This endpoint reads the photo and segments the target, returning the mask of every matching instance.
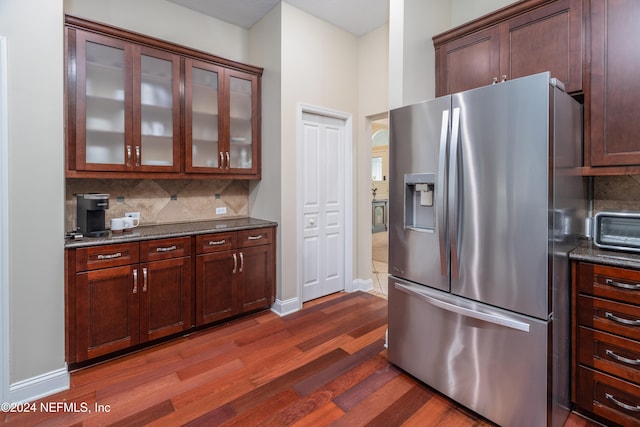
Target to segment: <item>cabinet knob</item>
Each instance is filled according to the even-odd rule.
[[[497,77],[493,77],[492,80],[491,84],[494,85],[498,82],[498,78]]]

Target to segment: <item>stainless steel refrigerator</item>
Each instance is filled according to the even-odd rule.
[[[581,163],[582,114],[580,105],[546,72],[392,110],[390,116],[389,289],[388,357],[391,362],[456,401],[501,426],[529,426],[562,425],[568,415],[570,378],[570,309],[569,286],[570,272],[568,254],[582,231],[587,208],[585,180],[575,171]]]

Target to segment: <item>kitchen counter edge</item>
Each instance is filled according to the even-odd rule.
[[[214,220],[140,226],[129,232],[124,232],[121,234],[114,234],[110,232],[108,236],[102,237],[86,237],[76,240],[65,239],[65,249],[72,249],[104,245],[142,241],[148,240],[191,236],[205,234],[219,233],[262,228],[277,227],[278,223],[273,221],[248,217],[250,218],[238,218],[222,220]]]
[[[577,248],[570,252],[570,259],[574,261],[580,261],[619,267],[635,269],[640,270],[640,253],[607,250],[601,249],[594,245],[591,240],[582,240]]]

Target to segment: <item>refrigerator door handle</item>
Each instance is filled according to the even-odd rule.
[[[444,310],[467,317],[469,317],[494,324],[529,333],[530,329],[530,325],[526,323],[504,316],[480,312],[450,303],[420,292],[412,287],[395,282],[394,285],[396,289],[409,295],[419,298],[419,299]]]
[[[439,158],[436,195],[437,193],[437,217],[439,234],[440,256],[441,272],[442,276],[448,276],[449,272],[449,249],[446,238],[446,212],[445,208],[446,196],[446,177],[447,149],[447,144],[449,133],[449,110],[443,110],[442,115],[439,154]]]
[[[457,169],[459,144],[460,112],[460,107],[453,108],[450,151],[449,162],[449,181],[448,185],[449,211],[449,241],[451,265],[451,277],[454,279],[459,279],[458,239],[458,208],[458,197],[458,173]]]

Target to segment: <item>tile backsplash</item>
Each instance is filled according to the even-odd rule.
[[[632,176],[606,176],[594,178],[594,214],[601,211],[612,210],[628,210],[640,212],[640,175]]]
[[[167,180],[133,179],[66,179],[65,228],[71,231],[75,225],[76,212],[74,195],[84,193],[106,193],[110,194],[109,207],[105,214],[107,228],[111,218],[124,216],[125,212],[141,212],[141,225],[147,225],[191,221],[195,221],[248,216],[248,201],[249,185],[248,181],[223,180]],[[216,208],[226,208],[226,214],[216,214]]]

